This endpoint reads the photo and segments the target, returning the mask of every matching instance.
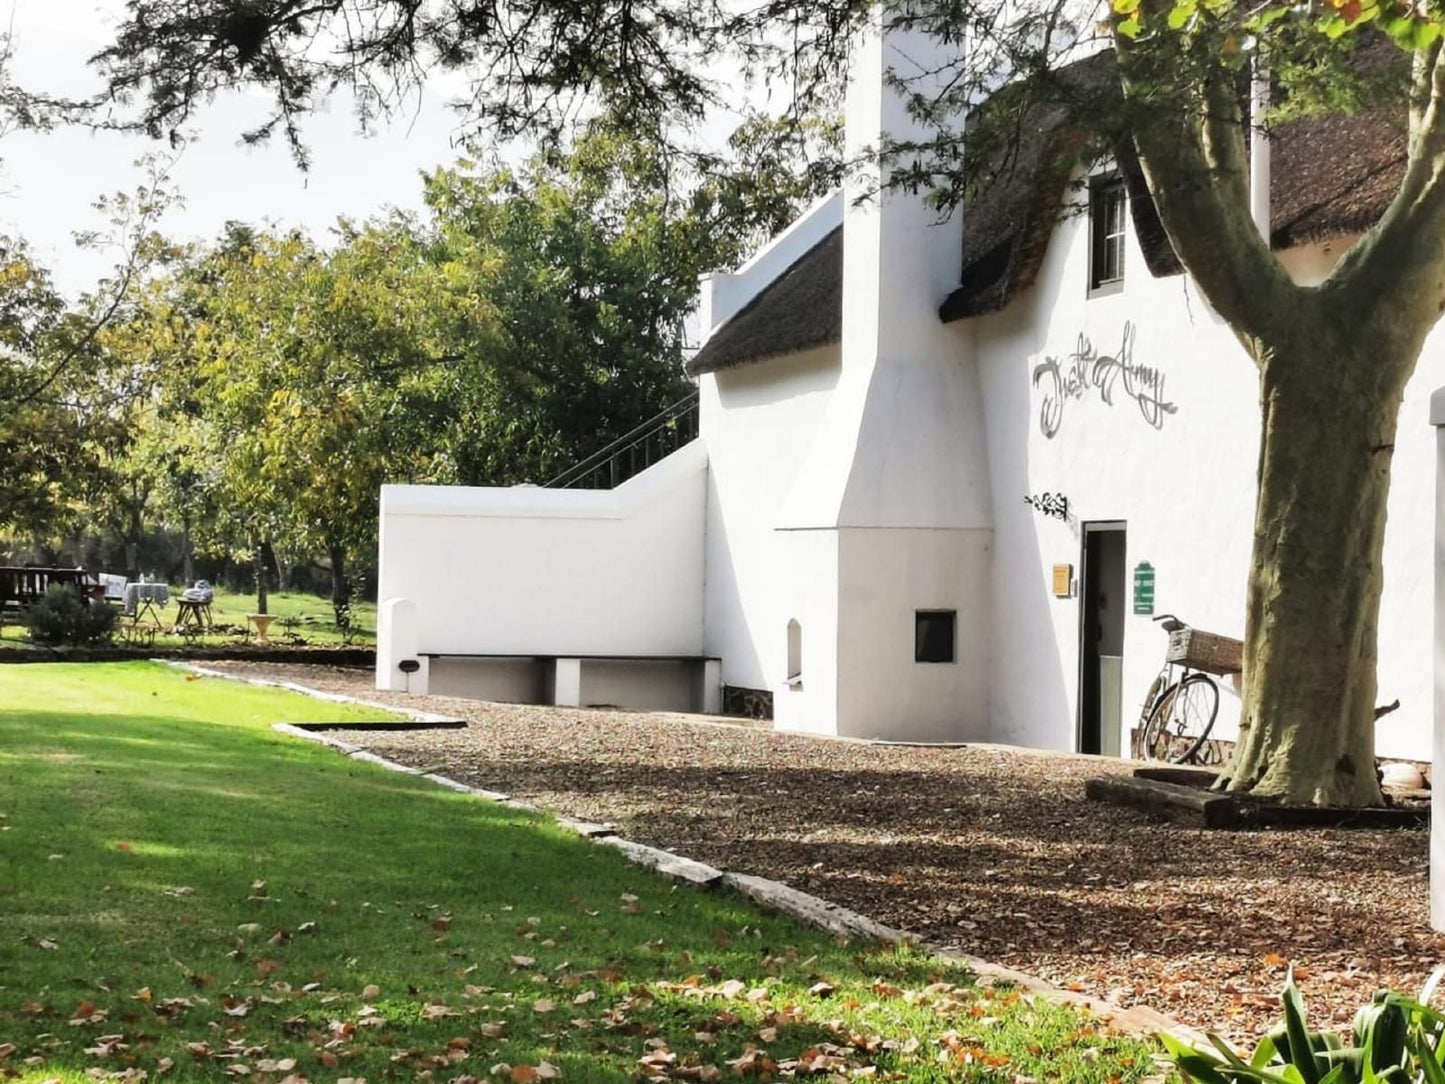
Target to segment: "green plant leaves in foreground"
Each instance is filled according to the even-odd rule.
[[[1209,1036],[1213,1049],[1195,1048],[1166,1034],[1160,1037],[1177,1069],[1199,1084],[1240,1084],[1257,1081],[1266,1084],[1403,1084],[1422,1080],[1426,1084],[1445,1084],[1439,1049],[1445,1017],[1429,1005],[1445,971],[1445,967],[1432,974],[1417,1000],[1394,992],[1381,992],[1355,1014],[1348,1046],[1337,1035],[1309,1030],[1304,1003],[1291,971],[1282,994],[1284,1020],[1263,1037],[1247,1063],[1217,1036]]]

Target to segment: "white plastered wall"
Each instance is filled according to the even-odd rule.
[[[1203,629],[1241,638],[1253,517],[1259,418],[1257,372],[1229,331],[1184,276],[1150,277],[1130,229],[1124,290],[1109,296],[1087,298],[1087,217],[1081,215],[1059,223],[1034,287],[1020,296],[1003,313],[973,320],[986,406],[994,517],[992,738],[1045,749],[1076,747],[1080,619],[1079,598],[1056,599],[1050,589],[1053,564],[1081,565],[1081,525],[1093,521],[1125,521],[1129,578],[1142,560],[1155,566],[1155,613],[1172,612]],[[1423,758],[1429,753],[1429,653],[1433,444],[1425,421],[1429,390],[1445,378],[1445,340],[1438,331],[1429,339],[1419,370],[1408,388],[1397,442],[1384,561],[1386,572],[1380,636],[1380,694],[1383,703],[1400,697],[1402,709],[1379,724],[1379,755]],[[1153,428],[1117,378],[1110,406],[1092,385],[1065,399],[1057,434],[1050,440],[1040,429],[1048,376],[1033,384],[1034,370],[1051,355],[1065,365],[1082,337],[1102,354],[1118,355],[1127,323],[1133,326],[1132,360],[1164,375],[1164,398],[1178,409]],[[1135,616],[1130,605],[1125,629],[1122,729],[1127,736],[1164,654],[1165,637],[1147,616]],[[1343,241],[1286,252],[1283,258],[1298,281],[1318,282],[1348,243]],[[1069,499],[1069,522],[1043,516],[1022,502],[1024,495],[1058,493]],[[1218,736],[1232,738],[1238,726],[1238,699],[1227,679],[1223,681]]]
[[[836,574],[827,585],[810,570],[797,570],[799,612],[818,615],[804,624],[803,689],[778,688],[773,701],[779,726],[858,736],[906,740],[960,740],[979,736],[987,730],[988,559],[991,517],[981,389],[973,362],[969,329],[940,323],[936,310],[957,281],[962,224],[958,217],[943,221],[915,195],[886,190],[861,203],[855,196],[882,180],[876,167],[850,179],[845,206],[841,374],[823,420],[779,515],[778,525],[807,557]],[[946,48],[930,38],[876,27],[856,48],[847,101],[848,141],[854,155],[913,133],[913,121],[884,76],[889,70],[908,78],[948,62]],[[920,609],[957,609],[956,662],[934,665],[914,662],[914,613]],[[820,638],[834,650],[830,669],[821,674],[809,662],[810,646]]]
[[[416,632],[407,645],[418,653],[525,655],[702,655],[703,642],[704,527],[708,472],[706,448],[699,440],[611,491],[555,491],[532,487],[496,488],[386,486],[382,490],[379,599],[383,600],[378,642],[392,642],[386,617],[390,600],[411,600]],[[378,687],[402,688],[395,652],[378,652]]]
[[[846,529],[839,532],[838,727],[839,735],[930,741],[980,740],[986,737],[989,678],[989,554],[992,530]],[[918,610],[956,610],[955,661],[947,663],[915,662],[915,615]]]
[[[706,612],[705,652],[722,658],[724,684],[756,689],[772,689],[786,679],[786,629],[799,572],[788,537],[775,530],[781,504],[794,482],[800,461],[813,441],[839,375],[839,348],[834,345],[707,375],[701,380],[700,429],[709,452]]]

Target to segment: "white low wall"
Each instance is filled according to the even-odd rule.
[[[403,689],[408,682],[397,666],[403,658],[429,655],[700,656],[703,649],[704,542],[708,455],[701,441],[692,443],[612,491],[410,486],[383,486],[381,505],[377,687]],[[412,631],[390,628],[396,614],[415,623]],[[425,670],[409,679],[412,692],[425,685]]]

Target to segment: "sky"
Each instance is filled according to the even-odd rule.
[[[390,205],[414,209],[421,205],[420,173],[461,157],[456,119],[446,107],[447,87],[432,85],[425,96],[383,132],[363,138],[348,103],[339,99],[304,127],[313,160],[309,173],[299,172],[282,140],[261,148],[240,146],[239,134],[266,115],[264,96],[234,94],[201,111],[194,125],[200,137],[186,147],[171,173],[186,202],[162,223],[163,232],[179,240],[215,238],[227,220],[303,227],[320,240],[339,216],[367,217]],[[91,206],[100,195],[136,187],[145,176],[133,163],[144,154],[169,148],[142,136],[71,129],[44,133],[13,133],[0,140],[0,231],[23,235],[62,289],[73,295],[92,285],[114,263],[115,255],[76,250],[74,232],[101,228],[105,221]],[[0,0],[0,21],[9,16],[14,38],[13,77],[20,85],[57,94],[81,95],[98,89],[99,82],[85,64],[88,57],[105,46],[123,8],[123,0]]]

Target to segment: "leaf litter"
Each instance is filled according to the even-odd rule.
[[[1377,988],[1417,989],[1445,952],[1428,919],[1428,831],[1332,829],[1220,832],[1151,821],[1142,814],[1085,800],[1084,778],[1130,767],[1118,761],[981,746],[954,748],[879,746],[821,740],[748,726],[698,726],[668,716],[408,697],[405,704],[470,720],[467,729],[369,734],[370,750],[403,763],[445,764],[444,774],[588,821],[616,823],[624,836],[712,864],[777,879],[943,945],[1004,964],[1121,1006],[1147,1004],[1187,1023],[1243,1041],[1274,1023],[1285,969],[1292,963],[1319,1026],[1343,1026]],[[388,700],[361,671],[224,662],[226,670],[284,677],[318,689]]]

